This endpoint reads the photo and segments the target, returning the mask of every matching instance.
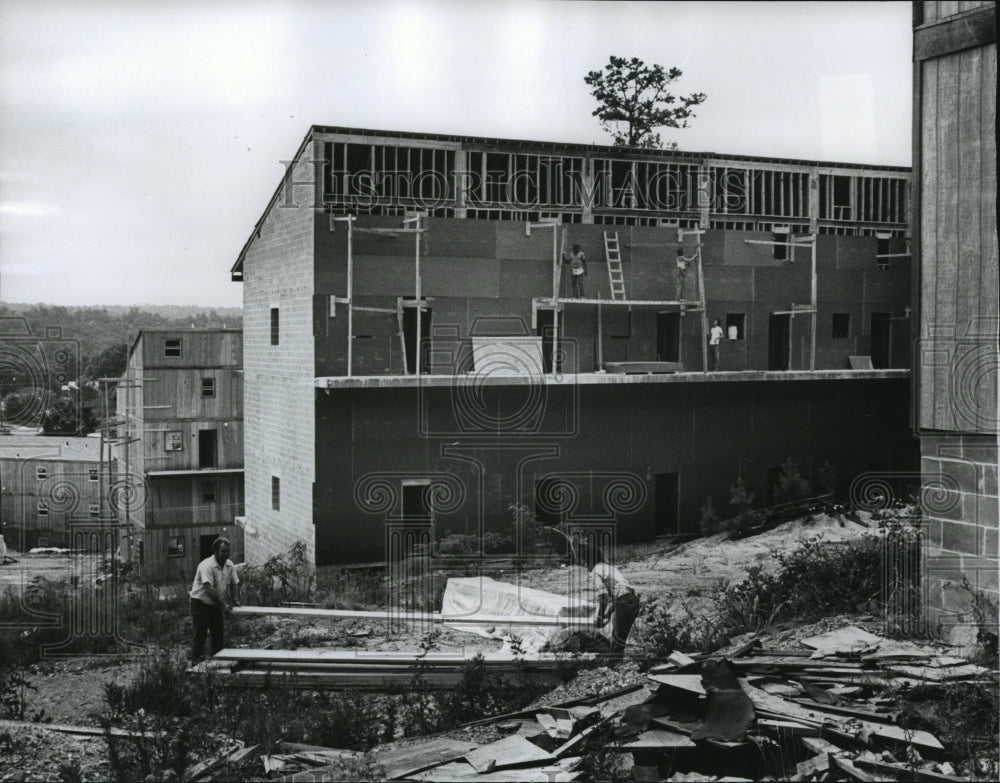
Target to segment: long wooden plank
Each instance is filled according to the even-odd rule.
[[[957,260],[955,300],[956,338],[960,339],[969,333],[979,312],[979,288],[982,275],[982,267],[992,262],[983,253],[980,219],[980,200],[983,193],[982,188],[981,149],[989,140],[980,138],[981,106],[983,101],[981,68],[982,64],[982,52],[978,49],[971,49],[957,55],[959,61],[958,146],[957,172],[959,189],[957,200]],[[978,397],[970,388],[973,382],[979,382],[982,378],[969,378],[975,375],[970,364],[962,362],[967,371],[950,380],[957,381],[957,391],[965,393],[966,399],[951,400],[956,414],[955,427],[963,431],[975,430],[978,410],[970,409],[969,400]],[[971,345],[959,343],[956,348],[960,355],[970,350]]]
[[[914,60],[924,60],[941,57],[960,50],[985,45],[996,41],[996,17],[995,8],[986,7],[980,12],[967,14],[961,18],[922,28],[916,30],[914,36]]]
[[[99,727],[46,723],[0,719],[0,729],[15,728],[32,728],[84,736],[101,737],[105,735],[105,730]],[[140,737],[149,738],[160,736],[163,732],[139,732],[110,727],[111,736],[134,738]]]
[[[479,773],[466,762],[459,761],[450,763],[410,776],[413,780],[426,781],[430,783],[461,783],[465,781],[472,783],[562,783],[578,779],[583,772],[566,770],[554,765],[523,769],[507,769],[486,773]]]
[[[938,145],[936,163],[938,182],[937,247],[937,278],[935,327],[956,329],[956,290],[959,261],[958,252],[959,229],[958,216],[958,201],[960,184],[959,163],[959,57],[953,56],[938,60],[939,77],[938,88]],[[954,402],[951,398],[951,368],[942,366],[934,375],[934,420],[936,429],[955,429]],[[954,356],[955,336],[948,341],[950,352]]]
[[[467,615],[459,616],[436,613],[391,612],[379,611],[322,609],[305,607],[276,607],[240,606],[233,608],[232,613],[238,616],[274,616],[307,617],[330,619],[357,619],[388,622],[439,623],[497,626],[530,626],[563,628],[579,626],[588,627],[588,617],[514,616],[492,615]]]
[[[980,96],[982,104],[980,137],[982,146],[981,165],[981,191],[979,199],[982,252],[980,267],[981,277],[977,286],[979,293],[978,313],[982,316],[996,315],[998,308],[998,293],[1000,289],[1000,269],[997,262],[998,254],[997,225],[997,147],[996,140],[997,46],[984,47],[981,71],[982,82]],[[997,398],[995,385],[991,390],[976,397],[980,422],[997,422]],[[998,381],[994,370],[993,383]]]
[[[391,674],[298,674],[252,670],[218,675],[222,684],[228,683],[242,687],[263,687],[281,682],[282,686],[306,690],[317,690],[383,692],[398,692],[412,686],[413,678],[411,673]],[[461,675],[457,673],[431,673],[422,675],[421,686],[431,689],[454,689],[461,679]],[[555,685],[563,681],[554,673],[534,676],[537,680]]]
[[[934,325],[937,320],[936,296],[937,214],[938,181],[936,164],[937,154],[937,119],[938,61],[932,60],[921,63],[922,83],[921,103],[922,115],[919,119],[921,129],[920,188],[919,198],[920,218],[920,236],[913,239],[919,243],[920,266],[920,317],[922,324]],[[934,428],[934,378],[936,371],[930,359],[930,350],[919,350],[915,358],[919,397],[916,419],[919,429]],[[930,346],[926,333],[914,335],[924,341],[919,346]]]
[[[463,652],[431,652],[424,655],[414,652],[336,650],[323,649],[279,650],[225,648],[214,655],[214,660],[230,660],[254,662],[289,663],[306,663],[389,664],[410,665],[419,662],[428,667],[443,666],[463,666],[471,657]],[[497,665],[504,666],[517,665],[519,661],[509,655],[487,654],[482,656],[486,666]],[[565,656],[549,653],[540,653],[525,661],[534,664],[555,664],[565,661]],[[591,654],[590,659],[596,657]]]

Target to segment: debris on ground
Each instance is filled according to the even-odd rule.
[[[286,746],[260,761],[268,778],[286,781],[330,779],[348,763],[356,765],[367,759],[383,780],[517,782],[591,780],[595,769],[616,770],[617,779],[643,781],[792,780],[796,781],[875,780],[961,781],[962,764],[933,733],[902,720],[898,701],[884,694],[957,683],[996,688],[998,672],[949,654],[945,645],[884,638],[852,624],[807,636],[781,650],[764,630],[715,654],[689,656],[678,652],[642,675],[634,663],[624,664],[618,690],[570,699],[561,688],[520,712],[480,720],[436,736],[408,739],[374,748],[367,754],[343,750]],[[616,669],[598,668],[581,674],[600,684]]]

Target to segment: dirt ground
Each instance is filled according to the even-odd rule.
[[[773,566],[775,552],[793,550],[804,538],[820,535],[827,541],[849,540],[869,531],[869,527],[819,514],[812,518],[787,523],[773,530],[741,541],[727,541],[720,535],[683,544],[659,543],[620,547],[617,559],[620,569],[642,596],[657,597],[662,604],[686,605],[690,610],[708,604],[710,591],[720,581],[738,581],[752,565]],[[54,723],[97,726],[92,714],[101,708],[106,683],[126,680],[137,663],[135,659],[98,656],[40,663],[29,675],[28,712],[42,711]],[[233,619],[243,627],[233,629],[232,643],[252,637],[255,646],[269,648],[319,647],[417,651],[427,628],[407,627],[391,634],[383,624],[357,620],[316,622],[311,620],[244,617]],[[103,739],[89,740],[32,729],[13,729],[17,737],[28,738],[26,749],[0,767],[0,782],[49,779],[60,762],[70,758],[80,760],[85,780],[100,780],[107,771],[99,762],[104,750]],[[20,563],[0,569],[5,583],[25,585],[34,574],[56,578],[73,572],[73,560],[66,556],[16,556]],[[524,585],[566,595],[570,586],[582,584],[586,575],[569,567],[527,573]],[[445,627],[437,641],[442,651],[489,652],[499,650],[501,642]]]
[[[41,577],[54,580],[71,578],[75,574],[88,573],[92,571],[97,563],[91,557],[88,562],[81,562],[81,558],[68,554],[23,554],[8,550],[8,556],[18,562],[0,565],[0,590],[7,586],[21,587],[28,584],[32,578]]]

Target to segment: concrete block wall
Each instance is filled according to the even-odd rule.
[[[930,630],[948,638],[961,638],[962,630],[971,626],[973,619],[970,611],[972,596],[962,585],[963,574],[973,591],[981,592],[995,604],[1000,603],[998,540],[997,440],[995,436],[950,434],[946,435],[926,435],[921,438],[921,467],[925,488],[925,520],[928,545],[925,594],[927,599]]]
[[[259,562],[276,553],[286,552],[298,539],[307,542],[310,558],[314,551],[312,507],[315,438],[314,411],[316,357],[314,343],[314,259],[317,216],[313,209],[312,153],[308,146],[292,174],[296,183],[291,206],[285,204],[281,194],[249,247],[244,263],[244,389],[246,518],[245,554],[248,562]],[[279,308],[279,345],[271,345],[270,308]],[[272,477],[280,478],[280,510],[272,509]]]

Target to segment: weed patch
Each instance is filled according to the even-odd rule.
[[[715,622],[682,606],[684,615],[678,616],[655,600],[643,603],[634,635],[634,643],[639,656],[651,665],[665,658],[675,651],[688,653],[698,651],[710,651],[721,647],[726,641]]]

